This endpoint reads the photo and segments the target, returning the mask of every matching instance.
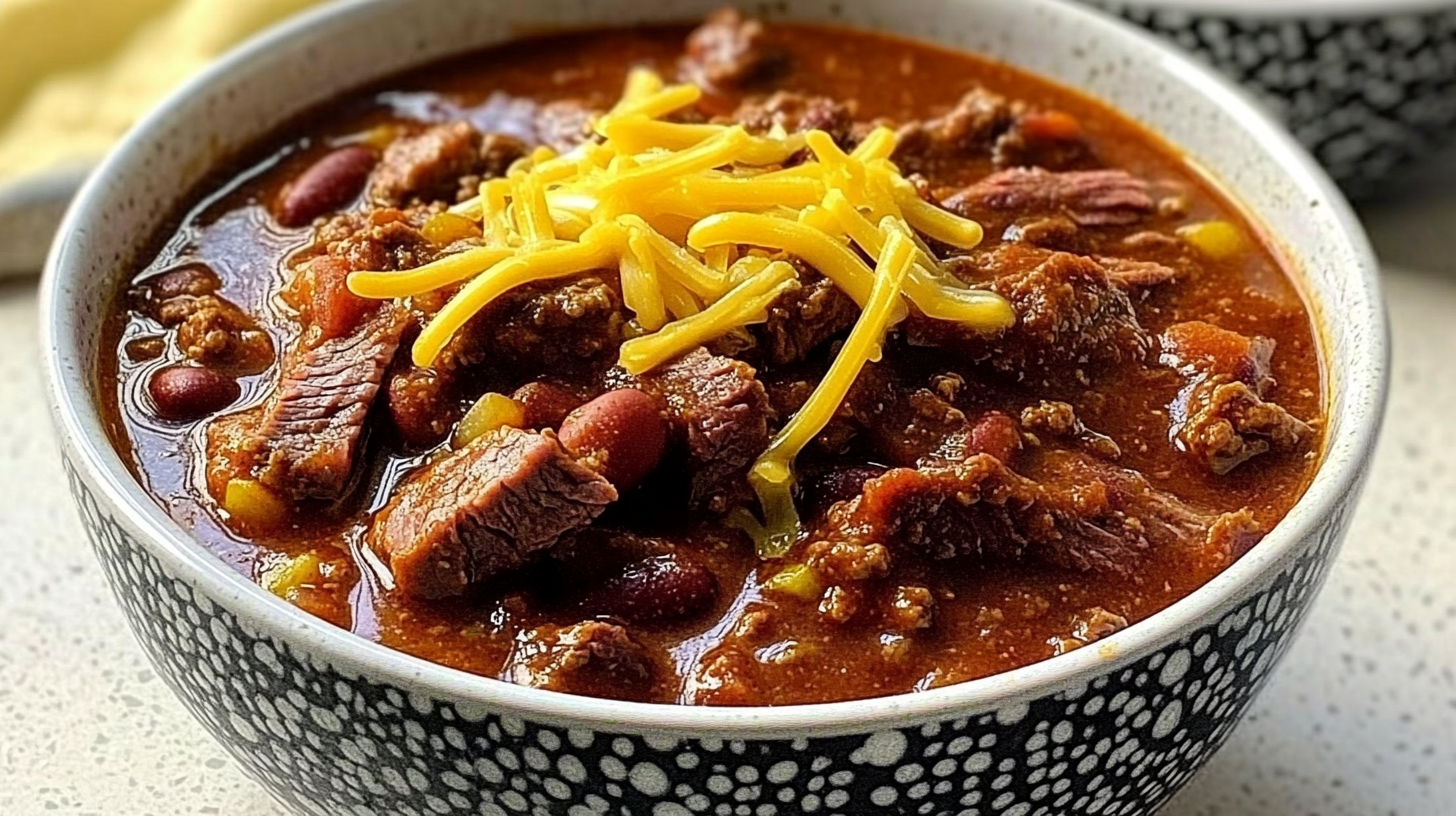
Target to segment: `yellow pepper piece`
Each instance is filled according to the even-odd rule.
[[[272,593],[281,598],[292,601],[300,590],[310,585],[317,585],[323,582],[322,568],[324,563],[314,553],[309,552],[273,563],[263,573],[260,583]]]
[[[460,240],[480,237],[481,233],[477,224],[468,217],[447,211],[435,214],[429,218],[421,228],[421,234],[427,239],[437,246],[445,246]]]
[[[452,441],[452,446],[457,449],[464,447],[480,437],[503,427],[521,427],[525,420],[524,408],[521,404],[502,394],[491,392],[485,394],[474,403],[457,425]]]
[[[816,571],[804,564],[796,564],[785,568],[764,582],[761,587],[765,592],[786,594],[806,601],[817,599],[822,591],[822,585]]]
[[[231,479],[225,486],[221,507],[233,521],[253,534],[277,530],[287,523],[291,508],[289,504],[261,483],[251,479]]]
[[[1216,260],[1227,259],[1243,251],[1247,244],[1243,231],[1237,226],[1227,221],[1215,220],[1186,225],[1177,229],[1176,234],[1189,244],[1207,256]]]

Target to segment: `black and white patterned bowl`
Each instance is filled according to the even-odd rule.
[[[1456,144],[1456,0],[1088,0],[1174,41],[1250,89],[1282,121],[1350,195],[1375,195],[1392,172]]]
[[[117,281],[156,229],[213,164],[298,111],[332,94],[415,64],[556,23],[596,24],[700,16],[718,0],[542,0],[529,4],[465,0],[370,0],[329,7],[255,40],[173,97],[131,134],[79,193],[53,250],[41,291],[49,392],[77,505],[118,600],[159,673],[201,721],[266,789],[299,813],[339,816],[512,813],[752,816],[806,812],[940,814],[1147,814],[1173,794],[1222,743],[1295,635],[1336,551],[1364,477],[1385,397],[1386,334],[1373,257],[1349,208],[1304,152],[1228,85],[1152,38],[1114,21],[1053,0],[995,3],[936,0],[813,0],[772,4],[770,14],[875,27],[998,56],[1100,96],[1163,133],[1227,185],[1286,246],[1322,326],[1330,389],[1323,467],[1298,506],[1253,552],[1185,601],[1090,648],[1002,675],[918,694],[826,705],[730,709],[643,705],[573,697],[474,677],[394,652],[322,623],[249,583],[197,544],[144,492],[110,444],[98,409],[99,326]]]

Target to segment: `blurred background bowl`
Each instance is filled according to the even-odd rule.
[[[1165,36],[1244,85],[1264,102],[1353,198],[1373,196],[1393,174],[1456,145],[1456,3],[1452,0],[1088,0],[1092,4]]]

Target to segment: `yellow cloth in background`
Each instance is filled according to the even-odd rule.
[[[219,54],[257,30],[319,0],[0,0],[0,180],[71,162],[93,161],[103,155],[122,133],[172,89]]]

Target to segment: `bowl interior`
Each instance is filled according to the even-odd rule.
[[[1323,329],[1329,400],[1325,464],[1304,499],[1262,545],[1207,586],[1152,619],[1115,635],[1101,650],[1087,649],[990,678],[914,695],[811,706],[726,710],[597,701],[490,682],[390,651],[317,621],[251,584],[187,538],[143,492],[111,447],[97,411],[99,327],[118,280],[177,206],[213,166],[293,115],[337,93],[424,62],[570,21],[572,25],[620,25],[638,21],[689,20],[720,6],[720,0],[604,0],[588,3],[547,0],[524,4],[470,0],[434,0],[426,14],[411,0],[364,0],[322,8],[250,42],[176,94],[128,136],[78,196],[53,248],[43,292],[48,371],[58,423],[75,460],[172,568],[198,581],[207,593],[349,668],[439,696],[528,712],[546,721],[621,722],[629,712],[633,727],[740,733],[747,731],[841,732],[941,711],[987,709],[1092,678],[1174,639],[1182,629],[1232,607],[1290,558],[1319,519],[1352,490],[1367,457],[1383,400],[1385,332],[1373,257],[1348,207],[1306,155],[1229,85],[1149,37],[1111,19],[1053,0],[993,4],[936,0],[812,0],[770,5],[765,15],[876,28],[996,57],[1101,98],[1179,145],[1236,196],[1288,251]]]

